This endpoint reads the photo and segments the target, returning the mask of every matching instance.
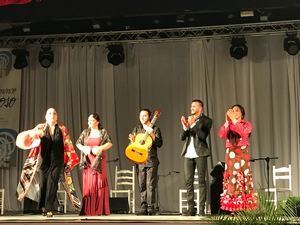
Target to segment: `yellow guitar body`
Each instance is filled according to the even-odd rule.
[[[148,152],[152,145],[152,138],[148,135],[144,133],[140,133],[135,136],[135,141],[126,147],[125,154],[127,158],[135,163],[139,164],[144,163],[147,161],[148,156]]]

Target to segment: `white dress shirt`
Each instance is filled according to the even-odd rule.
[[[189,158],[191,159],[199,157],[196,152],[194,145],[194,137],[191,137],[190,142],[187,148],[186,154],[184,156],[185,158]],[[190,128],[190,129],[194,127],[197,121],[191,125]],[[182,128],[186,131],[188,129],[185,127]]]

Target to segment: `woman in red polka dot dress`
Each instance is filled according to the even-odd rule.
[[[245,112],[244,108],[240,105],[236,104],[229,109],[226,113],[226,122],[221,127],[219,131],[219,136],[226,140],[225,169],[223,183],[223,192],[221,195],[221,209],[233,212],[243,210],[254,210],[257,206],[257,196],[254,192],[253,185],[252,172],[250,168],[250,161],[249,163],[250,156],[248,150],[249,143],[248,139],[252,130],[252,124],[248,121],[244,120]]]

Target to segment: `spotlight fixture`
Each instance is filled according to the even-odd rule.
[[[108,47],[107,47],[109,51],[107,57],[108,62],[115,66],[116,66],[124,62],[124,58],[125,59],[123,46],[120,44],[111,44],[113,45],[108,45]]]
[[[54,56],[53,51],[52,51],[50,46],[46,46],[48,47],[41,47],[41,49],[39,53],[39,61],[40,65],[44,68],[49,68],[53,62],[54,60]]]
[[[14,65],[13,65],[15,69],[21,69],[25,68],[28,64],[27,60],[27,56],[29,56],[29,52],[25,49],[13,49],[12,52],[13,55],[15,55],[15,61]]]
[[[288,54],[293,56],[297,54],[299,52],[300,46],[300,42],[298,36],[297,38],[297,33],[290,33],[292,34],[287,34],[287,36],[284,40],[284,49]]]
[[[99,23],[95,22],[92,24],[92,28],[95,30],[99,30],[101,27],[101,25]]]
[[[153,22],[155,24],[159,24],[160,22],[160,20],[158,19],[154,19]]]
[[[182,15],[177,15],[176,20],[177,23],[184,23],[185,21],[185,15],[181,14]]]
[[[254,15],[254,11],[252,10],[243,10],[241,11],[240,12],[240,17],[253,17]]]
[[[31,32],[31,28],[28,26],[26,26],[22,28],[22,30],[24,33],[28,33]]]
[[[244,37],[233,37],[231,41],[230,53],[231,57],[235,58],[236,59],[240,59],[246,56],[247,56],[248,52],[248,48],[246,44],[247,43]]]

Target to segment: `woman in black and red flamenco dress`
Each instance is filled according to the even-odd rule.
[[[253,184],[252,172],[250,168],[250,156],[248,150],[249,143],[248,139],[252,130],[252,124],[248,121],[244,120],[245,112],[244,108],[240,105],[236,104],[229,109],[226,113],[226,121],[219,130],[219,136],[226,140],[225,169],[223,183],[223,192],[221,195],[221,209],[232,212],[244,210],[252,210],[257,208],[257,196],[254,191]]]
[[[106,174],[106,151],[112,147],[111,139],[107,131],[100,127],[100,119],[98,114],[92,113],[88,118],[88,122],[89,128],[84,130],[77,141],[76,145],[82,152],[83,180],[82,206],[81,210],[80,215],[92,216],[99,215],[110,215],[109,198],[109,191],[108,182]]]

